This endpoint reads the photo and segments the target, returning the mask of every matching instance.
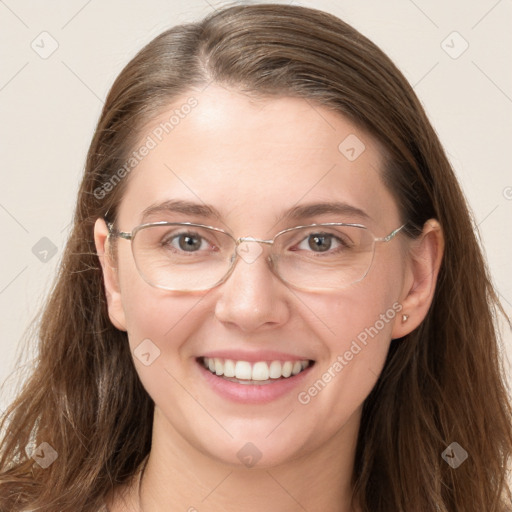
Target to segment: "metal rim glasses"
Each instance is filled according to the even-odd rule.
[[[132,254],[139,273],[147,283],[157,288],[172,291],[198,291],[211,289],[226,281],[240,258],[249,264],[257,260],[264,250],[261,244],[269,246],[267,261],[273,273],[283,281],[295,288],[310,291],[330,291],[344,288],[361,280],[367,275],[373,260],[376,244],[392,240],[407,224],[402,225],[384,237],[378,238],[364,225],[347,223],[322,223],[294,227],[280,231],[270,241],[248,237],[235,238],[228,232],[216,227],[187,222],[162,222],[143,223],[129,232],[117,231],[112,222],[107,224],[110,237],[117,237],[131,241]]]

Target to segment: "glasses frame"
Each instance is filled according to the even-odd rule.
[[[137,260],[133,251],[133,242],[131,245],[131,252],[138,271],[141,277],[151,286],[168,291],[185,292],[193,292],[210,290],[218,286],[227,280],[233,271],[239,258],[237,248],[241,243],[248,242],[253,242],[260,243],[272,246],[275,242],[276,238],[285,233],[304,228],[338,226],[354,227],[364,229],[373,237],[373,254],[368,268],[363,276],[359,279],[346,286],[348,287],[364,279],[369,272],[372,265],[375,252],[375,243],[386,243],[392,240],[408,223],[405,223],[393,230],[387,235],[383,237],[375,237],[372,231],[363,224],[351,223],[339,223],[335,222],[327,223],[316,223],[296,226],[279,231],[272,239],[257,239],[253,237],[247,236],[235,238],[232,234],[223,229],[203,224],[188,222],[176,222],[160,221],[141,224],[133,228],[131,232],[120,231],[115,228],[113,222],[109,222],[105,219],[110,237],[117,237],[132,242],[138,232],[149,227],[156,226],[179,226],[205,228],[225,234],[235,242],[235,247],[231,259],[229,268],[224,276],[212,286],[202,289],[186,290],[170,288],[152,283],[145,276],[138,267]],[[270,265],[271,271],[284,283],[298,289],[303,289],[287,281],[278,273],[273,262],[272,255],[266,258]]]

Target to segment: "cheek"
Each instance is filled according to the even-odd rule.
[[[126,324],[132,353],[142,341],[149,339],[155,344],[162,354],[166,354],[166,359],[172,357],[173,360],[184,359],[189,355],[185,343],[187,339],[201,321],[200,316],[208,314],[201,309],[202,296],[186,295],[178,296],[166,291],[156,289],[145,284],[132,286],[129,291],[125,290],[123,305],[126,317]]]
[[[191,294],[182,294],[161,290],[150,285],[141,277],[135,265],[131,252],[127,249],[119,253],[119,276],[122,308],[125,314],[127,331],[129,336],[132,352],[144,339],[150,339],[162,349],[160,345],[163,338],[170,339],[176,339],[175,332],[186,327],[187,323],[183,321],[201,299],[201,295],[195,296]]]
[[[398,300],[400,295],[401,285],[399,261],[394,267],[392,263],[382,266],[388,270],[376,269],[362,281],[354,285],[345,293],[334,296],[316,297],[314,310],[320,312],[323,326],[316,330],[317,337],[321,339],[326,350],[325,355],[318,363],[316,370],[304,385],[297,396],[298,402],[319,417],[326,418],[325,428],[335,430],[346,421],[350,415],[360,407],[376,383],[381,372],[388,352],[394,323],[400,321],[402,307]]]
[[[344,350],[348,350],[352,341],[357,340],[364,343],[372,339],[389,340],[394,322],[399,321],[399,311],[403,308],[398,300],[401,296],[403,283],[403,263],[398,251],[388,251],[387,257],[375,258],[372,267],[365,278],[339,293],[330,295],[319,295],[315,297],[315,309],[321,313],[326,329],[323,330],[323,338],[332,351],[338,353]],[[368,342],[367,348],[379,351],[379,347],[370,347]]]
[[[131,258],[127,258],[120,263],[120,278],[122,307],[124,311],[129,344],[136,369],[144,386],[153,397],[158,396],[162,393],[168,393],[172,379],[171,375],[179,378],[184,361],[190,356],[190,349],[185,342],[202,321],[199,317],[207,317],[207,312],[201,309],[204,296],[199,294],[181,294],[160,290],[146,283],[140,276]]]
[[[344,366],[374,368],[375,372],[380,371],[381,364],[385,358],[389,345],[394,322],[398,320],[398,312],[401,308],[400,304],[387,293],[358,294],[355,288],[351,294],[330,303],[325,303],[323,309],[329,329],[329,334],[323,336],[324,343],[328,348],[330,362],[341,361]]]
[[[147,285],[133,286],[125,300],[128,339],[136,371],[143,386],[156,405],[163,410],[173,427],[184,434],[187,430],[187,422],[199,417],[205,420],[203,411],[199,410],[192,396],[193,391],[188,380],[191,364],[195,364],[191,346],[187,342],[193,335],[198,326],[204,323],[208,315],[207,311],[201,309],[201,296],[175,296]],[[215,424],[208,427],[215,428]]]

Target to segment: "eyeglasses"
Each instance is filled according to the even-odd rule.
[[[391,241],[407,224],[401,226],[382,238],[376,238],[366,226],[358,224],[327,223],[293,227],[279,232],[270,241],[246,237],[234,238],[230,233],[215,227],[186,222],[156,222],[138,225],[131,233],[116,230],[112,223],[107,223],[110,237],[117,237],[131,241],[132,254],[139,273],[148,284],[161,289],[172,291],[198,291],[211,289],[225,281],[230,276],[239,258],[249,264],[255,262],[263,252],[262,243],[271,247],[266,259],[273,273],[283,281],[295,288],[310,291],[324,291],[341,289],[362,280],[367,274],[372,263],[377,243]]]

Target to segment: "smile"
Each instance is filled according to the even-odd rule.
[[[241,360],[236,360],[221,358],[211,358],[203,357],[200,360],[205,368],[214,374],[225,379],[242,384],[252,384],[254,385],[271,383],[277,380],[286,379],[299,374],[313,363],[309,360],[283,361],[278,360],[250,362]]]

